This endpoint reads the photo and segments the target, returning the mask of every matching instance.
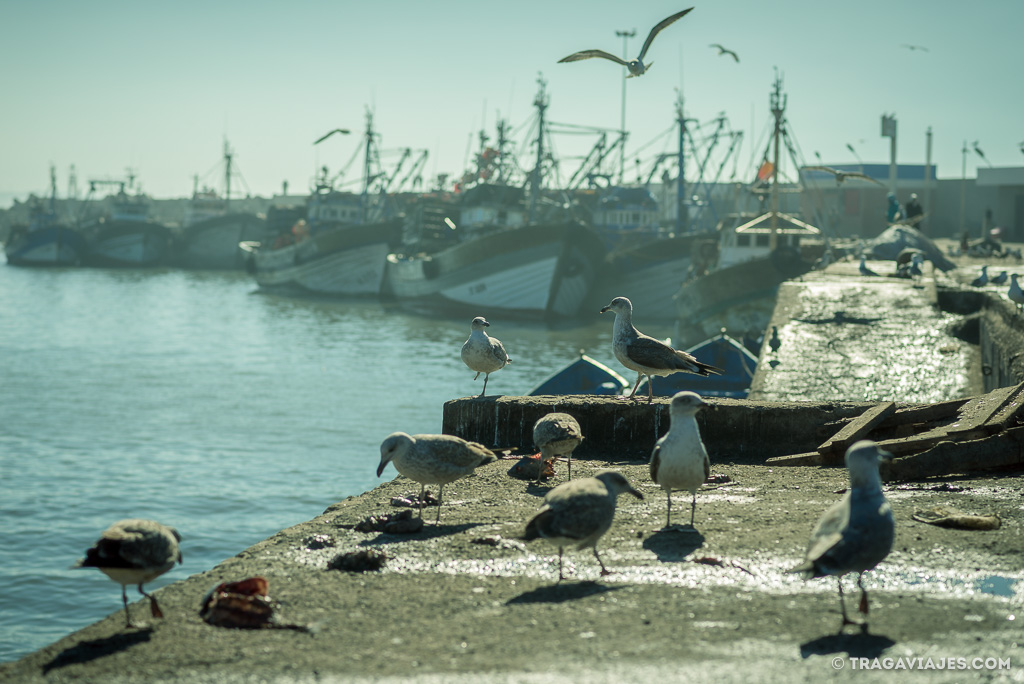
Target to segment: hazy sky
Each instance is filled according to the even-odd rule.
[[[621,55],[623,44],[615,31],[637,29],[628,51],[635,56],[652,25],[692,3],[662,1],[350,1],[178,0],[171,2],[48,0],[0,0],[0,193],[46,192],[49,164],[57,165],[60,194],[65,192],[69,165],[76,165],[81,188],[88,179],[122,177],[127,167],[135,169],[144,191],[158,197],[188,196],[195,173],[212,183],[225,136],[235,150],[238,167],[253,194],[274,194],[287,179],[292,192],[305,192],[320,164],[337,171],[356,153],[359,136],[334,137],[314,148],[312,141],[336,126],[362,131],[367,107],[373,108],[386,164],[402,146],[430,150],[426,177],[465,170],[468,144],[483,125],[492,134],[498,112],[518,131],[517,151],[530,152],[523,143],[540,72],[547,81],[550,121],[618,129],[624,68],[601,59],[558,65],[557,60],[580,49],[599,48]],[[721,113],[746,136],[738,158],[738,175],[749,179],[753,157],[760,157],[775,66],[783,73],[790,126],[808,163],[855,163],[847,142],[865,162],[888,163],[889,141],[880,136],[881,113],[896,112],[899,128],[898,159],[905,163],[924,163],[926,127],[934,131],[933,159],[941,178],[960,177],[963,141],[976,141],[993,166],[1024,166],[1024,87],[1021,76],[1024,0],[867,0],[845,3],[816,0],[703,0],[690,14],[659,34],[647,56],[652,71],[627,82],[628,159],[673,125],[676,88],[683,86],[687,115],[705,123]],[[555,147],[566,177],[595,140],[593,136],[556,136]],[[644,158],[674,148],[672,135],[638,152]],[[719,56],[709,43],[721,43],[739,53],[741,62]],[[972,151],[967,158],[968,177],[986,163]],[[903,44],[926,46],[928,51],[906,49]]]

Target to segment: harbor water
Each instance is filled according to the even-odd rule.
[[[146,587],[150,590],[208,569],[279,530],[317,516],[332,503],[375,487],[380,442],[391,432],[440,432],[443,402],[479,392],[482,385],[463,364],[458,353],[469,332],[470,317],[439,317],[372,300],[342,301],[290,298],[259,293],[246,274],[166,270],[30,269],[0,265],[0,533],[0,582],[5,588],[0,607],[0,663],[13,660],[121,609],[120,587],[94,569],[70,569],[110,523],[128,517],[151,518],[178,528],[185,562]],[[492,324],[489,332],[504,342],[514,363],[490,377],[487,394],[524,394],[585,349],[589,355],[621,371],[610,350],[612,318],[594,313],[562,326],[504,320],[480,311]],[[671,331],[648,325],[647,331],[664,337]]]

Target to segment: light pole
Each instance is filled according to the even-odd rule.
[[[624,157],[626,132],[625,127],[626,97],[626,79],[623,79],[622,86],[621,111],[621,120],[620,131],[622,135],[622,143],[620,147],[620,162],[619,185],[622,185],[624,181]],[[616,36],[623,38],[623,59],[628,61],[628,39],[636,35],[636,28],[631,31],[616,31]]]

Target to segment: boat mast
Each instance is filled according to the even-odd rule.
[[[539,90],[534,102],[538,112],[538,131],[536,164],[531,176],[529,210],[529,221],[532,223],[536,221],[538,199],[540,191],[542,166],[544,154],[544,148],[543,144],[545,128],[545,112],[548,105],[548,99],[545,92],[546,82],[540,74],[537,79]]]
[[[51,163],[50,168],[50,173],[51,189],[49,206],[49,210],[52,215],[56,215],[56,206],[57,184],[55,165]]]
[[[770,101],[772,113],[774,117],[774,141],[771,200],[770,249],[775,250],[778,245],[778,213],[779,209],[778,196],[778,179],[780,155],[780,142],[786,99],[781,93],[781,78],[777,73]]]
[[[677,164],[678,162],[678,173],[676,187],[677,212],[675,230],[678,235],[689,231],[689,218],[686,201],[685,164],[685,148],[686,122],[684,114],[684,100],[681,90],[676,105],[676,113],[679,130]]]
[[[374,142],[373,115],[371,111],[367,108],[366,115],[366,144],[364,162],[364,181],[363,190],[361,198],[361,223],[367,223],[369,215],[369,196],[370,186],[373,180],[372,171],[375,160]]]
[[[498,117],[497,124],[497,164],[498,174],[497,183],[500,185],[505,185],[507,180],[505,177],[505,148],[508,141],[506,136],[507,130],[507,122]]]
[[[225,138],[224,143],[225,177],[225,208],[226,210],[230,201],[231,191],[231,187],[232,164],[233,155],[228,142]]]

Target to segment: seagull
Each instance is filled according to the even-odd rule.
[[[866,265],[866,257],[862,255],[860,259],[859,270],[860,274],[866,276],[878,276],[878,274],[871,269]]]
[[[597,57],[604,58],[624,66],[630,71],[626,78],[641,76],[653,65],[653,61],[645,66],[643,60],[651,44],[658,33],[691,11],[692,7],[668,17],[657,24],[650,32],[637,58],[627,61],[605,51],[596,49],[592,50],[586,50],[574,53],[560,60],[559,63],[572,62]]]
[[[591,546],[594,555],[601,567],[601,576],[611,574],[601,560],[597,550],[598,541],[612,525],[618,494],[629,493],[643,501],[643,495],[631,486],[624,476],[613,470],[603,470],[595,476],[564,483],[554,488],[545,496],[542,508],[527,524],[523,539],[528,541],[541,537],[559,547],[559,581],[565,579],[562,564],[563,547],[574,545],[580,550]]]
[[[971,282],[972,287],[983,287],[988,284],[989,280],[987,272],[987,264],[982,266],[980,275]]]
[[[817,171],[831,174],[835,177],[837,185],[841,185],[846,180],[850,178],[855,178],[867,181],[875,184],[884,187],[883,183],[872,177],[860,172],[850,172],[842,171],[826,166],[804,166],[803,171]]]
[[[471,324],[471,334],[461,349],[461,357],[464,362],[471,370],[476,371],[474,381],[478,378],[480,373],[485,373],[485,382],[480,396],[484,397],[487,382],[490,373],[499,370],[511,362],[502,343],[498,339],[488,336],[483,328],[491,326],[483,317],[475,317]]]
[[[154,521],[143,519],[125,519],[115,523],[102,533],[100,538],[72,568],[96,567],[113,581],[122,585],[122,595],[127,627],[132,628],[126,593],[127,585],[137,585],[138,592],[150,600],[151,613],[154,618],[162,618],[163,614],[155,598],[144,591],[143,585],[165,573],[182,560],[179,544],[181,537],[177,530]]]
[[[402,475],[421,484],[419,515],[422,519],[425,485],[430,484],[439,484],[438,509],[435,525],[439,523],[440,509],[443,499],[443,486],[472,473],[475,468],[497,460],[495,455],[483,445],[467,441],[455,436],[426,434],[409,435],[403,432],[394,432],[381,443],[381,459],[376,473],[379,478],[389,462],[393,463],[397,471]]]
[[[781,340],[778,335],[777,326],[772,325],[772,332],[771,336],[769,340],[769,346],[773,353],[777,353],[781,345]]]
[[[692,495],[690,527],[693,527],[696,503],[696,492],[710,475],[710,463],[707,451],[702,441],[696,419],[697,412],[706,405],[698,394],[687,390],[674,395],[670,404],[670,415],[671,421],[669,431],[656,442],[649,465],[651,479],[665,490],[667,495],[667,508],[666,529],[671,528],[671,494],[673,489],[688,490]]]
[[[325,140],[331,136],[335,134],[349,134],[351,130],[338,128],[330,131],[316,140],[313,144],[315,145]]]
[[[1008,273],[1006,270],[1002,270],[999,275],[993,277],[989,279],[989,283],[995,285],[1002,285],[1006,283],[1008,279]]]
[[[913,254],[912,255],[910,264],[908,268],[909,275],[913,278],[919,277],[923,277],[923,271],[922,267],[924,262],[924,256],[918,252]],[[1005,276],[1005,271],[1002,273]],[[1005,277],[1003,279],[1005,283]]]
[[[1024,292],[1018,282],[1018,274],[1014,273],[1010,277],[1011,282],[1009,287],[1008,298],[1017,305],[1018,310],[1019,312],[1024,304]]]
[[[533,431],[533,439],[536,446],[541,451],[541,464],[538,470],[537,482],[540,482],[540,475],[543,471],[545,462],[552,461],[560,455],[566,455],[568,459],[568,477],[571,481],[571,454],[583,440],[581,429],[576,419],[569,414],[556,412],[544,416],[536,422]]]
[[[878,468],[880,459],[889,459],[892,455],[878,448],[877,444],[869,440],[862,440],[855,443],[847,450],[845,458],[850,480],[850,487],[842,500],[830,507],[818,522],[811,535],[805,562],[791,571],[803,573],[808,579],[830,575],[837,576],[843,621],[842,626],[858,624],[847,617],[842,588],[842,576],[850,572],[858,572],[857,586],[861,589],[860,612],[866,616],[868,612],[867,594],[862,583],[863,573],[873,568],[890,553],[894,539],[894,520],[891,508],[882,491]],[[860,626],[866,631],[866,622]]]
[[[611,311],[616,314],[613,329],[613,350],[616,357],[626,368],[638,372],[637,380],[631,393],[627,398],[632,399],[641,380],[646,375],[648,379],[649,403],[653,402],[653,376],[663,376],[678,372],[688,372],[704,376],[723,373],[722,369],[697,361],[695,357],[684,351],[677,350],[662,342],[639,332],[631,323],[632,305],[627,297],[616,297],[608,305],[601,309],[600,313]]]
[[[928,48],[924,46],[907,44],[903,44],[902,47],[906,48],[912,51],[921,50],[919,51],[929,52]]]
[[[740,61],[738,55],[733,51],[726,48],[720,44],[711,44],[710,47],[717,48],[719,51],[719,56],[727,54],[733,57],[737,63]]]

